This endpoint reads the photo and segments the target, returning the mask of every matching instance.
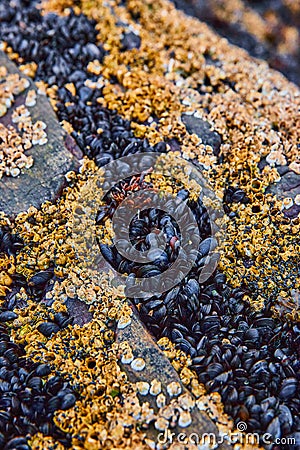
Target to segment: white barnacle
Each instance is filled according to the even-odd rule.
[[[117,329],[123,329],[127,327],[129,324],[130,326],[131,320],[130,316],[122,316],[118,321],[117,327],[119,328]]]
[[[10,171],[10,175],[13,177],[17,177],[20,173],[20,169],[18,168],[12,168]]]
[[[300,194],[297,194],[295,197],[294,201],[296,205],[300,206]]]
[[[33,88],[32,90],[29,90],[26,97],[25,104],[26,106],[31,107],[36,105],[36,96],[37,98],[36,92]]]
[[[179,418],[178,423],[179,426],[185,428],[183,427],[188,427],[192,422],[192,420],[191,415],[189,411],[181,411]]]
[[[195,405],[195,403],[192,397],[187,393],[186,393],[179,396],[178,399],[179,406],[184,410],[189,411],[193,409]]]
[[[153,379],[151,382],[150,390],[150,394],[154,396],[156,396],[161,393],[161,382],[156,379]]]
[[[48,141],[49,140],[45,137],[41,137],[43,138],[39,139],[37,143],[41,146],[46,144]]]
[[[128,351],[122,355],[121,360],[122,364],[129,364],[133,362],[133,355],[131,351]]]
[[[136,371],[142,371],[145,367],[145,363],[144,359],[140,358],[135,358],[131,363],[131,368]]]
[[[283,208],[288,209],[293,206],[293,199],[289,197],[287,197],[283,199]]]
[[[156,403],[158,408],[163,408],[166,404],[166,396],[162,393],[160,393],[156,398]]]
[[[149,392],[150,386],[148,382],[140,381],[142,382],[137,382],[136,384],[138,391],[141,395],[147,395]]]
[[[155,421],[154,425],[157,430],[161,431],[165,431],[169,426],[169,421],[162,417],[160,417]]]
[[[179,382],[171,382],[167,387],[167,391],[170,397],[179,396],[182,390],[181,386]]]

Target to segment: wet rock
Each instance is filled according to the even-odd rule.
[[[141,41],[140,37],[136,34],[132,32],[127,32],[129,33],[125,33],[123,38],[121,42],[123,51],[127,50],[131,50],[135,48],[138,49],[140,48]]]
[[[267,188],[266,193],[270,193],[274,195],[278,198],[282,200],[286,198],[290,198],[294,200],[296,196],[300,194],[300,175],[290,170],[283,174],[280,181],[271,185]],[[293,204],[292,206],[284,211],[286,217],[291,219],[297,217],[300,211],[300,205]]]
[[[134,351],[135,358],[142,358],[145,362],[145,368],[141,371],[134,371],[129,363],[122,366],[128,374],[130,380],[136,382],[149,382],[156,380],[161,383],[161,390],[166,395],[171,384],[181,385],[181,392],[184,393],[188,392],[181,382],[177,373],[162,351],[158,347],[154,341],[139,320],[134,311],[133,313],[130,324],[124,328],[119,330],[117,334],[117,342],[121,343],[126,341]],[[213,433],[218,437],[218,432],[216,427],[208,417],[205,412],[194,409],[192,415],[193,419],[191,424],[185,430],[187,435],[203,433]],[[155,396],[148,394],[142,398],[150,402],[151,406],[155,408]],[[225,443],[217,447],[224,450],[233,448]],[[148,437],[156,439],[157,431],[152,430],[153,436],[147,433]],[[179,433],[182,428],[172,430]]]
[[[93,315],[88,309],[89,309],[87,304],[80,300],[75,298],[74,299],[70,298],[68,298],[65,303],[68,309],[68,311],[70,315],[73,319],[73,323],[82,326],[87,323],[92,319]]]
[[[195,134],[202,139],[203,144],[211,146],[215,155],[219,154],[221,143],[221,136],[216,132],[211,130],[210,124],[206,121],[200,118],[195,117],[194,115],[182,114],[181,118],[187,129],[190,134]]]
[[[69,171],[73,170],[79,165],[74,156],[66,149],[64,142],[66,134],[60,125],[52,108],[46,97],[41,95],[37,95],[37,102],[35,106],[30,108],[31,115],[35,121],[39,120],[44,121],[47,125],[46,129],[48,141],[44,146],[36,145],[26,153],[34,158],[34,165],[16,178],[6,177],[0,180],[0,188],[1,192],[0,207],[7,214],[13,216],[28,209],[31,205],[38,207],[43,203],[48,200],[52,201],[58,196],[65,183],[65,174]],[[19,72],[14,63],[10,61],[4,53],[0,51],[0,65],[5,65],[9,73],[19,73],[24,79],[24,75]],[[31,81],[28,89],[36,89]],[[7,121],[9,116],[4,116]]]

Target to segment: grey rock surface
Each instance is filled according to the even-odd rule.
[[[0,209],[10,216],[14,216],[21,212],[26,210],[32,205],[38,208],[44,202],[48,200],[53,201],[59,194],[65,183],[65,174],[69,171],[73,170],[78,166],[78,162],[74,155],[69,151],[65,143],[67,136],[60,124],[46,96],[38,94],[36,105],[29,108],[33,121],[41,120],[47,124],[46,133],[47,131],[48,143],[42,146],[36,145],[25,153],[32,156],[34,160],[34,164],[30,169],[26,169],[16,178],[4,176],[0,181]],[[6,66],[8,73],[19,73],[24,79],[24,74],[20,72],[12,61],[2,52],[0,52],[0,66]],[[0,119],[0,121],[6,125],[10,124],[11,116],[11,110],[6,115]],[[23,103],[27,90],[17,97],[14,106]],[[28,89],[33,89],[37,90],[35,84],[30,80],[30,85]]]
[[[187,130],[191,134],[195,134],[202,139],[202,144],[209,145],[213,148],[214,154],[218,155],[221,144],[221,136],[216,132],[211,130],[210,124],[206,121],[200,118],[193,116],[195,115],[182,114],[181,118]]]
[[[290,198],[294,200],[296,196],[300,194],[300,175],[290,170],[282,174],[279,182],[273,184],[267,188],[266,192],[274,195],[281,200],[285,198]],[[300,206],[295,204],[284,211],[285,216],[292,219],[297,217],[300,212]]]
[[[146,364],[144,369],[139,372],[133,370],[129,364],[124,364],[123,368],[127,373],[130,380],[134,382],[145,381],[149,383],[154,379],[160,381],[162,385],[162,392],[167,398],[167,402],[170,401],[167,392],[167,385],[172,382],[180,382],[182,389],[182,393],[188,392],[182,383],[176,371],[162,351],[158,347],[150,335],[141,323],[137,316],[136,312],[134,311],[129,325],[123,329],[118,330],[116,339],[118,343],[127,341],[132,349],[135,358],[143,358]],[[175,437],[184,432],[187,437],[193,434],[201,437],[204,433],[213,434],[218,442],[219,438],[218,430],[216,426],[204,411],[199,411],[196,406],[192,411],[192,422],[187,428],[181,428],[177,425],[172,431]],[[159,433],[156,429],[152,428],[147,432],[147,436],[156,441]],[[157,410],[154,397],[149,394],[147,396],[143,396],[143,400],[149,401],[151,407]],[[221,450],[228,450],[233,448],[225,442],[215,447]]]

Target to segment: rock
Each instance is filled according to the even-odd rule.
[[[267,188],[266,193],[270,193],[274,195],[281,200],[285,198],[290,198],[294,200],[296,196],[300,194],[300,175],[294,172],[289,170],[289,171],[283,174],[280,181],[271,185]],[[300,205],[295,204],[284,211],[285,216],[291,219],[297,217],[300,212]]]
[[[19,213],[26,210],[32,205],[37,208],[47,200],[51,201],[55,200],[58,196],[65,183],[65,174],[69,171],[74,170],[79,165],[77,160],[68,149],[64,141],[68,138],[68,146],[70,146],[70,139],[60,125],[56,116],[46,96],[37,94],[37,101],[35,106],[29,108],[33,121],[41,120],[47,124],[46,130],[48,141],[44,146],[35,145],[25,153],[33,156],[34,162],[33,166],[29,169],[25,169],[23,173],[17,177],[3,177],[0,181],[1,198],[0,199],[0,210],[11,216],[17,215]],[[6,66],[8,73],[19,73],[22,78],[27,78],[31,84],[28,89],[33,89],[37,90],[33,82],[20,72],[12,61],[2,52],[0,52],[0,66]],[[15,106],[24,103],[27,90],[16,98]],[[11,111],[9,111],[0,121],[6,125],[9,124],[11,117]]]
[[[139,36],[132,32],[127,32],[129,33],[125,33],[123,38],[121,42],[123,51],[135,49],[134,48],[140,49],[141,40]]]
[[[68,298],[65,302],[66,307],[67,305],[68,312],[73,319],[73,323],[82,326],[87,323],[88,323],[92,320],[93,316],[93,314],[89,311],[89,307],[87,304],[80,300],[76,298]]]
[[[300,9],[296,2],[286,2],[283,0],[253,0],[250,2],[238,2],[233,9],[232,4],[226,0],[220,0],[216,2],[215,0],[172,0],[176,7],[182,10],[188,15],[196,17],[210,25],[218,33],[228,39],[230,43],[241,47],[248,51],[250,55],[266,60],[271,67],[282,72],[289,80],[299,85],[300,56],[299,49],[299,36],[300,26],[299,13]],[[294,32],[295,38],[290,40],[286,39],[285,34]],[[249,25],[249,19],[252,15],[252,21],[256,20],[257,27]],[[255,32],[259,27],[258,23],[266,31],[260,34]],[[273,21],[268,20],[268,16],[273,17]]]
[[[129,364],[123,364],[122,367],[127,373],[131,382],[138,382],[142,381],[150,383],[155,379],[162,383],[162,392],[168,399],[167,386],[174,382],[181,384],[182,394],[189,392],[182,383],[177,373],[167,358],[157,345],[141,323],[135,311],[134,311],[131,317],[131,323],[123,329],[118,329],[116,340],[119,343],[127,341],[133,351],[134,358],[142,358],[145,362],[145,368],[140,371],[134,371]],[[217,428],[204,411],[200,411],[195,407],[192,412],[192,423],[187,427],[183,429],[177,426],[170,431],[175,432],[174,436],[178,436],[178,434],[184,432],[187,436],[196,435],[200,437],[205,433],[211,433],[215,435],[218,443],[219,435]],[[149,401],[150,405],[156,411],[157,409],[155,399],[157,398],[148,394],[143,397],[143,401]],[[158,431],[151,428],[147,433],[147,437],[157,441]],[[232,448],[230,445],[223,443],[217,447],[224,450]],[[174,437],[174,443],[176,442]]]
[[[289,171],[283,175],[279,183],[276,184],[277,190],[280,196],[281,195],[286,196],[285,193],[290,193],[290,196],[294,196],[300,193],[300,175],[292,171]]]
[[[211,130],[210,124],[206,121],[200,118],[193,116],[195,115],[182,114],[181,118],[186,127],[187,131],[191,134],[195,134],[202,139],[203,144],[210,145],[213,149],[214,155],[218,155],[220,150],[221,142],[221,136],[216,132]]]

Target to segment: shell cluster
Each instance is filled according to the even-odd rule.
[[[299,172],[299,92],[280,75],[267,70],[264,62],[255,62],[244,52],[231,46],[198,21],[186,17],[164,0],[128,0],[125,6],[119,2],[50,0],[39,9],[31,2],[3,0],[0,6],[0,28],[4,49],[37,84],[39,93],[48,95],[60,121],[86,157],[79,174],[67,173],[68,185],[58,202],[45,202],[40,209],[31,208],[11,222],[0,215],[0,278],[1,320],[0,358],[0,442],[7,448],[28,448],[28,435],[33,448],[141,448],[148,448],[144,432],[152,423],[159,432],[177,426],[184,428],[192,423],[193,407],[208,412],[221,430],[244,420],[250,432],[300,440],[300,349],[298,256],[300,223],[297,198],[280,200],[268,192],[269,185],[280,182],[282,172]],[[115,334],[130,324],[131,309],[121,290],[111,285],[109,274],[80,267],[76,260],[71,235],[71,216],[81,186],[97,172],[97,168],[123,156],[149,152],[172,154],[176,152],[205,172],[219,198],[223,198],[227,233],[219,266],[206,281],[199,280],[199,274],[213,242],[208,215],[200,199],[192,195],[194,185],[170,186],[164,177],[130,178],[115,186],[97,209],[97,227],[101,229],[100,249],[113,268],[133,276],[151,277],[167,269],[176,259],[181,243],[180,231],[172,217],[152,207],[134,216],[131,226],[131,241],[138,250],[148,249],[158,230],[162,230],[166,241],[165,251],[149,266],[136,265],[120,256],[109,243],[110,231],[108,224],[119,204],[133,192],[137,193],[151,184],[187,201],[197,222],[201,239],[194,268],[178,285],[163,294],[131,299],[148,329],[155,336],[193,396],[186,396],[179,382],[171,382],[164,391],[158,379],[129,383],[123,364],[138,376],[143,374],[146,362],[129,347],[115,344]],[[15,124],[26,134],[29,121],[28,110],[36,101],[34,92],[28,91],[24,105],[17,107],[12,117]],[[15,86],[9,94],[3,93],[3,115],[22,85],[21,78],[10,79],[2,68],[1,77]],[[33,143],[46,143],[45,123],[30,124]],[[141,399],[147,395],[154,396],[158,412]],[[15,417],[23,418],[17,427]]]
[[[143,201],[143,190],[147,187],[153,187],[153,183],[138,180],[133,176],[129,180],[118,185],[107,196],[105,204],[98,210],[96,220],[100,229],[98,235],[101,252],[110,265],[120,273],[125,273],[129,275],[128,282],[132,282],[136,276],[141,278],[158,276],[168,269],[177,258],[180,250],[184,251],[181,246],[181,231],[176,222],[169,213],[156,207],[148,208],[145,202],[146,209],[135,214],[130,224],[129,235],[133,248],[142,252],[147,252],[148,258],[148,263],[138,263],[122,256],[114,244],[105,243],[108,238],[108,220],[112,219],[115,211],[123,199],[130,198],[130,194],[134,191],[141,191],[141,201]],[[187,201],[187,205],[192,212],[199,228],[201,241],[195,256],[195,266],[193,273],[200,271],[207,262],[209,252],[217,246],[217,240],[211,236],[211,226],[208,213],[200,198],[196,200],[190,199],[188,190],[181,188],[177,184],[176,189],[169,189],[179,201]],[[164,250],[159,249],[159,239],[161,235],[165,245]],[[164,181],[167,187],[167,179],[160,177],[160,185],[164,187]],[[185,223],[186,227],[192,232],[194,228],[193,224]],[[125,241],[123,250],[127,249],[129,242]],[[165,311],[161,311],[154,314],[164,315]],[[122,245],[120,240],[117,245]],[[157,309],[154,304],[152,308]]]
[[[49,365],[41,363],[35,363],[27,357],[22,347],[13,342],[9,335],[6,324],[16,319],[18,315],[11,311],[2,309],[0,316],[0,378],[1,382],[0,393],[0,448],[29,449],[28,436],[39,432],[47,435],[51,435],[63,445],[70,446],[70,436],[57,427],[53,420],[55,411],[69,409],[75,405],[77,395],[67,382],[53,373]]]
[[[220,34],[225,37],[231,42],[247,50],[252,56],[265,59],[272,68],[279,70],[292,82],[299,84],[299,45],[300,37],[298,17],[300,12],[300,5],[292,0],[281,0],[274,2],[251,2],[251,7],[242,0],[220,0],[216,2],[213,0],[208,0],[205,5],[199,4],[194,8],[182,1],[176,1],[175,4],[191,15],[191,14],[203,20],[203,18]]]
[[[30,111],[26,107],[34,106],[36,101],[36,94],[35,90],[29,90],[26,97],[25,104],[15,107],[11,114],[11,125],[0,124],[0,180],[3,175],[16,177],[20,174],[22,169],[29,169],[33,164],[33,157],[27,154],[27,150],[31,149],[35,144],[43,145],[47,143],[47,135],[45,131],[46,125],[44,122],[40,121],[33,122]],[[17,74],[8,74],[6,67],[0,66],[0,117],[5,116],[9,108],[13,106],[17,96],[23,93],[29,86],[29,82],[26,78],[22,78]]]

